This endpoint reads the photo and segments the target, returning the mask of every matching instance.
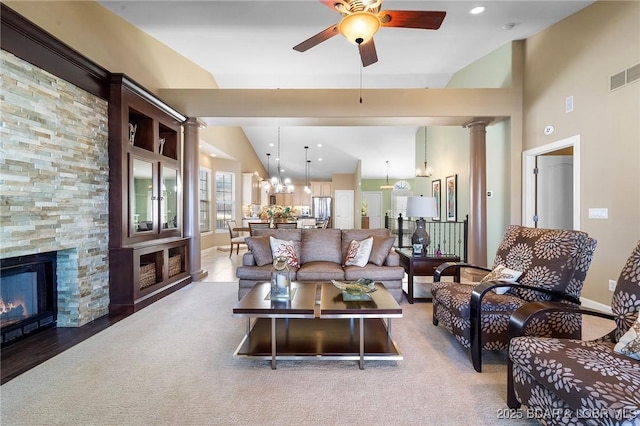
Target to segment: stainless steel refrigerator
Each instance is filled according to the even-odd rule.
[[[311,215],[315,218],[317,223],[325,220],[329,220],[329,227],[331,222],[330,220],[331,216],[331,207],[332,197],[312,197],[312,210]]]

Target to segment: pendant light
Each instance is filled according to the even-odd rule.
[[[381,185],[380,188],[382,190],[389,190],[393,189],[393,185],[390,185],[389,180],[389,165],[388,167],[389,162],[387,159],[386,164],[387,170],[386,181],[386,185]]]
[[[280,128],[278,125],[277,155],[279,156],[276,158],[277,162],[277,177],[272,179],[272,183],[275,189],[274,193],[290,193],[294,192],[294,186],[291,182],[289,178],[285,178],[284,183],[281,178],[281,170],[282,172],[280,161],[281,163],[280,156]]]
[[[420,168],[416,170],[416,177],[430,177],[432,174],[427,165],[427,128],[425,125],[424,130],[424,165],[423,169],[420,169]]]
[[[271,184],[270,165],[270,158],[271,154],[266,152],[268,169],[267,179],[262,181],[262,185],[264,190],[268,192],[270,190]]]
[[[310,161],[308,159],[308,146],[304,146],[305,152],[305,181],[304,192],[306,193],[310,193],[311,191],[309,185],[309,165]]]

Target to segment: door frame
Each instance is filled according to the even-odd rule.
[[[581,140],[580,135],[576,135],[567,138],[525,151],[522,154],[523,165],[522,170],[523,193],[522,202],[522,225],[531,227],[535,226],[533,219],[535,212],[535,204],[536,190],[534,173],[533,171],[536,165],[536,157],[540,155],[556,151],[569,147],[573,147],[573,230],[580,230],[580,222],[581,204],[580,195],[581,191],[580,178],[580,144]]]

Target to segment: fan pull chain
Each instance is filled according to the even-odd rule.
[[[360,67],[360,92],[359,103],[361,104],[363,103],[362,96],[362,78],[363,68],[362,63],[363,62],[359,61]]]

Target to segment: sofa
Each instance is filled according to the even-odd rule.
[[[394,239],[388,229],[327,229],[304,228],[300,229],[270,229],[256,230],[256,235],[246,239],[249,251],[243,255],[242,266],[237,267],[236,276],[239,280],[238,297],[239,301],[256,283],[270,281],[272,268],[273,256],[269,237],[293,243],[291,255],[298,259],[299,266],[290,266],[293,281],[302,282],[339,280],[352,281],[362,278],[368,278],[383,284],[399,304],[403,300],[402,281],[404,277],[404,269],[399,264],[399,257],[393,248]],[[364,266],[345,265],[345,261],[356,246],[368,239],[372,239],[370,254]]]

